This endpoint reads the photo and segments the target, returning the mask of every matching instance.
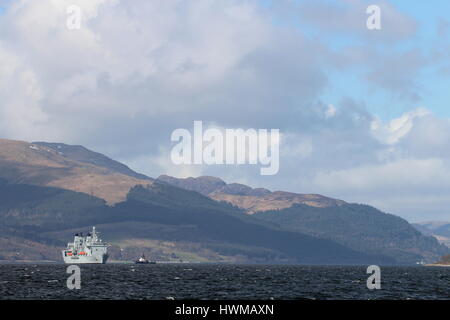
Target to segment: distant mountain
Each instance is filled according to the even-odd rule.
[[[219,178],[207,176],[196,178],[191,177],[183,179],[181,179],[165,175],[162,175],[157,178],[157,181],[165,182],[167,183],[184,189],[198,192],[204,195],[207,195],[227,185],[225,182]]]
[[[445,244],[446,246],[450,247],[450,222],[434,221],[427,222],[413,223],[414,227],[425,235],[433,236],[441,243]]]
[[[332,240],[355,250],[366,253],[384,255],[405,263],[424,260],[431,262],[450,252],[447,248],[441,245],[432,237],[423,235],[402,218],[389,214],[384,213],[370,206],[357,204],[346,204],[341,206],[321,208],[304,205],[295,205],[287,209],[257,213],[253,216],[259,219],[276,223],[286,230],[297,231],[301,233]]]
[[[0,178],[4,178],[10,183],[30,184],[34,185],[59,187],[65,189],[87,193],[106,200],[110,205],[124,200],[131,187],[141,184],[149,184],[153,181],[148,178],[136,178],[131,170],[127,170],[125,166],[120,166],[114,161],[83,148],[70,146],[64,147],[65,153],[59,150],[63,148],[61,144],[53,144],[47,145],[43,143],[34,144],[25,142],[0,139]]]
[[[437,265],[450,266],[450,255],[445,255],[447,256],[443,256],[440,261],[436,263]]]
[[[272,192],[263,188],[254,188],[241,184],[233,183],[228,185],[222,180],[218,178],[205,176],[196,178],[188,178],[182,179],[171,177],[166,175],[162,175],[156,179],[188,190],[196,191],[208,196],[217,201],[225,201],[234,205],[244,210],[250,214],[261,211],[267,211],[288,208],[295,204],[304,204],[316,207],[326,207],[337,206],[345,204],[343,200],[338,200],[315,194],[300,194],[280,191]]]
[[[418,230],[424,233],[429,235],[434,234],[445,236],[450,238],[450,222],[438,221],[427,221],[429,222],[425,222],[413,223],[413,224]]]
[[[432,237],[420,233],[404,219],[393,215],[384,213],[370,206],[355,204],[349,204],[341,200],[332,199],[320,195],[300,194],[279,191],[271,192],[266,189],[253,189],[247,186],[238,184],[227,184],[218,178],[206,177],[179,179],[161,175],[157,180],[176,185],[183,188],[199,191],[217,201],[223,201],[239,207],[259,220],[276,224],[283,229],[334,241],[360,252],[387,256],[401,263],[413,263],[423,260],[431,262],[443,255],[449,253],[449,249],[441,245]]]
[[[320,239],[294,232],[281,231],[266,224],[255,223],[251,217],[241,216],[231,208],[210,199],[196,192],[189,191],[165,184],[155,183],[148,186],[136,186],[131,189],[126,201],[112,207],[108,206],[100,199],[84,194],[62,189],[27,185],[12,185],[4,182],[0,187],[2,198],[0,205],[0,217],[5,227],[17,230],[22,237],[22,241],[17,237],[18,244],[0,248],[0,257],[15,256],[11,252],[30,243],[38,243],[39,239],[50,239],[61,246],[71,238],[71,232],[94,225],[107,236],[107,240],[118,246],[135,246],[140,243],[147,244],[153,241],[171,242],[173,250],[183,251],[179,247],[188,246],[195,249],[189,254],[202,256],[203,252],[214,253],[221,260],[227,261],[227,256],[242,262],[266,262],[320,264],[329,264],[394,263],[395,261],[382,256],[368,255],[354,251],[332,241]],[[48,259],[56,255],[52,252],[42,258]],[[54,243],[48,242],[49,251]],[[33,245],[26,250],[32,251]]]
[[[100,167],[106,168],[114,172],[123,174],[132,177],[139,179],[152,179],[142,174],[136,172],[132,170],[127,166],[104,155],[100,153],[92,151],[82,146],[78,145],[69,145],[61,143],[34,142],[31,144],[43,147],[45,149],[50,149],[56,152],[60,155],[69,159],[85,163],[88,163]]]
[[[112,259],[134,259],[143,252],[148,256],[163,260],[180,260],[215,262],[332,264],[411,264],[422,259],[437,261],[436,257],[448,253],[448,249],[438,244],[436,239],[421,234],[400,218],[385,214],[371,207],[349,204],[343,201],[312,194],[299,194],[280,191],[273,192],[262,188],[255,189],[241,184],[228,184],[219,178],[207,177],[179,179],[163,175],[156,180],[134,172],[129,168],[107,157],[79,146],[43,142],[33,143],[0,139],[0,260],[36,260],[61,259],[60,251],[71,238],[74,232],[85,231],[96,225],[106,241],[110,242]]]

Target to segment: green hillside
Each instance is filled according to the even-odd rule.
[[[219,255],[234,256],[245,256],[250,262],[253,258],[260,262],[273,262],[288,261],[297,263],[318,264],[392,263],[395,261],[381,257],[370,256],[356,252],[334,242],[297,233],[278,230],[259,223],[252,223],[253,219],[240,215],[239,211],[226,204],[216,202],[198,193],[181,189],[165,184],[157,183],[150,187],[135,186],[130,192],[126,201],[113,206],[107,206],[104,201],[88,195],[60,189],[25,185],[10,185],[4,183],[0,188],[2,199],[0,206],[0,217],[6,227],[22,231],[25,239],[38,239],[42,236],[61,244],[65,240],[55,235],[65,230],[75,230],[93,225],[107,225],[110,235],[104,231],[104,238],[120,242],[134,238],[168,241],[183,243],[200,244],[202,249],[207,249]],[[143,223],[147,228],[138,230]],[[65,241],[71,240],[68,233]]]
[[[402,263],[411,263],[425,259],[432,261],[444,254],[448,253],[448,249],[432,237],[422,235],[405,220],[393,215],[384,213],[370,206],[357,204],[347,204],[340,206],[325,208],[318,208],[299,204],[287,209],[276,211],[261,212],[254,215],[258,219],[275,223],[285,230],[297,231],[302,233],[335,241],[355,250],[372,254],[379,254],[391,257]]]

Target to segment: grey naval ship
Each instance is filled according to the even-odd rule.
[[[99,238],[99,234],[96,230],[94,226],[91,233],[90,231],[85,237],[82,233],[75,234],[73,243],[68,243],[67,248],[68,249],[62,250],[63,259],[66,264],[84,264],[88,263],[93,264],[103,264],[107,262],[108,256],[107,250],[109,245],[105,243]]]

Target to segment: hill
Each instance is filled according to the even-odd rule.
[[[448,253],[448,249],[438,244],[434,238],[423,235],[401,218],[386,214],[368,206],[357,205],[315,194],[300,194],[256,188],[234,183],[228,184],[219,178],[205,177],[182,179],[162,176],[155,180],[135,172],[129,168],[105,156],[82,147],[55,143],[31,143],[7,140],[0,140],[0,241],[0,260],[31,260],[59,259],[60,251],[76,232],[85,231],[95,224],[104,234],[104,238],[113,244],[111,251],[113,259],[133,259],[142,253],[162,259],[219,262],[333,264],[412,264],[419,260],[430,260]]]
[[[426,235],[432,236],[436,238],[440,242],[450,248],[450,222],[434,221],[430,221],[432,222],[428,222],[414,223],[413,225],[416,229]]]
[[[393,215],[384,213],[370,206],[357,204],[346,204],[336,207],[319,208],[303,205],[297,205],[283,210],[263,212],[255,214],[256,218],[276,223],[284,229],[332,240],[355,250],[372,254],[384,255],[405,263],[418,262],[422,260],[429,261],[434,261],[441,256],[449,252],[447,248],[441,245],[432,237],[423,235],[412,227],[406,220]]]
[[[204,177],[180,179],[161,175],[156,181],[163,181],[187,189],[199,191],[218,201],[223,201],[238,207],[259,220],[276,224],[279,228],[337,242],[354,250],[361,252],[390,257],[400,263],[414,263],[424,260],[430,262],[449,252],[447,248],[441,245],[431,236],[422,234],[405,220],[394,215],[384,213],[371,206],[347,203],[343,201],[313,194],[299,194],[280,191],[272,192],[266,189],[256,189],[240,184],[228,184],[218,178],[210,177]],[[438,230],[444,230],[444,226]]]
[[[127,168],[112,165],[100,166],[98,161],[88,161],[74,152],[64,153],[42,143],[34,144],[25,142],[0,139],[0,177],[5,179],[12,184],[29,184],[41,186],[51,186],[89,194],[106,200],[109,205],[125,200],[130,188],[136,185],[153,183],[151,179],[142,179],[123,173]],[[103,163],[108,163],[103,155]],[[64,148],[72,151],[77,148]]]
[[[34,142],[31,145],[40,146],[46,149],[50,149],[56,152],[60,155],[66,158],[80,162],[91,164],[97,167],[107,168],[112,172],[120,173],[134,178],[141,179],[154,180],[147,176],[136,172],[132,170],[127,166],[104,155],[100,153],[92,151],[82,146],[78,145],[69,145],[62,143]]]
[[[140,186],[133,187],[128,195],[127,200],[112,207],[107,205],[103,200],[81,193],[54,188],[25,185],[11,185],[4,182],[0,189],[0,194],[4,195],[0,207],[0,217],[6,227],[19,231],[22,239],[37,242],[41,239],[52,239],[46,245],[56,244],[61,245],[70,238],[70,234],[74,231],[95,225],[108,236],[107,240],[117,245],[131,241],[135,244],[159,241],[174,243],[177,251],[184,246],[191,246],[191,251],[183,252],[201,256],[201,251],[212,253],[219,257],[230,257],[235,261],[248,262],[253,261],[266,262],[318,264],[356,264],[372,262],[385,263],[395,262],[381,256],[372,256],[356,252],[332,241],[320,239],[294,232],[281,231],[237,216],[240,212],[233,212],[228,206],[216,202],[196,192],[188,191],[165,184],[155,183],[146,187]],[[2,256],[11,255],[9,248],[1,248]],[[53,255],[44,256],[50,259]],[[25,245],[23,240],[19,245]]]
[[[338,200],[315,194],[302,194],[280,191],[272,192],[263,188],[254,188],[241,184],[233,183],[227,184],[222,180],[218,178],[205,176],[196,178],[188,178],[182,179],[171,177],[166,175],[162,175],[156,179],[185,189],[199,192],[215,200],[228,202],[244,210],[250,214],[261,211],[265,211],[288,208],[295,204],[306,204],[310,206],[319,207],[339,206],[346,202]]]

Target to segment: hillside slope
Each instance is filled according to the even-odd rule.
[[[413,225],[416,229],[426,235],[429,235],[434,237],[441,243],[445,245],[450,248],[450,222],[434,221],[430,221],[432,222],[428,222],[414,223]]]
[[[31,144],[42,147],[45,149],[50,149],[56,152],[60,155],[66,158],[80,162],[86,163],[94,165],[98,167],[106,168],[114,172],[123,174],[132,177],[139,179],[143,179],[154,180],[142,174],[136,172],[132,170],[127,166],[104,155],[100,153],[92,151],[82,146],[78,145],[69,145],[62,143],[34,142]]]
[[[35,144],[18,141],[0,140],[0,245],[0,259],[17,259],[17,251],[30,259],[59,257],[59,251],[71,237],[71,232],[88,229],[93,225],[101,226],[108,233],[104,236],[114,244],[111,252],[114,257],[132,256],[144,246],[157,255],[194,257],[196,261],[223,261],[242,262],[334,264],[367,263],[383,264],[400,263],[411,264],[423,259],[428,261],[449,252],[447,248],[439,245],[434,238],[420,234],[401,218],[383,213],[371,207],[351,204],[320,195],[291,193],[282,191],[272,192],[263,188],[253,188],[240,184],[228,184],[219,178],[207,177],[179,179],[163,175],[155,180],[134,172],[127,167],[102,155],[79,146],[40,142]]]
[[[227,184],[218,178],[206,177],[179,179],[167,176],[160,176],[157,180],[184,188],[199,191],[218,201],[223,201],[238,207],[259,220],[276,224],[282,229],[296,232],[334,241],[360,252],[389,256],[400,263],[413,263],[424,260],[430,262],[449,252],[447,248],[441,245],[432,237],[420,233],[405,220],[393,215],[384,213],[370,206],[351,204],[319,195],[309,194],[299,194],[279,191],[273,192],[266,189],[256,189],[240,184]]]
[[[147,187],[137,186],[131,189],[126,201],[112,207],[108,206],[100,199],[84,194],[61,189],[26,185],[3,184],[0,188],[0,192],[3,196],[0,205],[0,218],[4,226],[21,231],[24,239],[36,241],[40,238],[50,239],[59,245],[68,240],[69,234],[64,230],[73,231],[96,225],[103,233],[105,239],[119,244],[128,241],[169,241],[197,246],[197,250],[208,250],[220,256],[240,257],[241,261],[280,262],[315,264],[356,264],[379,263],[388,264],[396,262],[383,256],[368,255],[351,250],[330,240],[320,239],[298,233],[281,230],[240,218],[227,206],[216,202],[196,192],[188,191],[164,184],[155,183]],[[0,256],[8,256],[9,248],[0,248]]]
[[[436,261],[441,256],[449,253],[449,249],[440,244],[432,237],[423,235],[412,227],[406,220],[393,215],[384,213],[370,206],[355,204],[347,204],[337,207],[319,208],[303,205],[294,205],[293,207],[277,211],[261,212],[253,215],[259,219],[276,223],[286,230],[297,231],[302,233],[335,241],[360,252],[385,255],[393,258],[400,262],[412,263],[424,260],[428,262]]]
[[[126,175],[108,167],[104,167],[81,161],[66,156],[61,152],[47,147],[43,145],[33,144],[25,142],[0,139],[0,178],[6,179],[9,183],[16,184],[29,184],[43,186],[52,186],[93,195],[106,200],[109,204],[113,204],[125,200],[130,188],[139,184],[151,184],[153,180],[147,179],[139,179],[129,175]]]
[[[254,188],[241,184],[233,183],[227,184],[219,178],[204,176],[196,178],[189,177],[184,179],[176,178],[165,175],[161,175],[157,180],[189,190],[197,191],[215,200],[228,202],[244,210],[250,214],[261,211],[267,211],[288,208],[295,204],[306,204],[310,206],[319,207],[339,206],[345,204],[343,200],[338,200],[315,194],[302,194],[280,191],[272,192],[263,188]]]

